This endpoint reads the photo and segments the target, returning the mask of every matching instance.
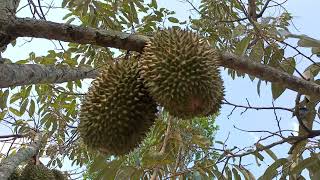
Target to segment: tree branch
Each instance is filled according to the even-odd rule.
[[[77,80],[85,78],[93,78],[97,75],[97,71],[92,68],[88,67],[84,67],[72,68],[65,66],[66,67],[49,66],[33,64],[28,64],[24,65],[18,64],[0,64],[0,88],[4,88],[8,87],[33,84],[44,83],[59,83]]]
[[[36,135],[35,140],[35,141],[31,143],[28,147],[19,149],[15,155],[10,156],[3,160],[0,164],[0,180],[5,180],[9,178],[9,177],[19,165],[23,162],[24,162],[33,156],[37,153],[40,147],[42,138],[42,136],[40,133]]]
[[[12,36],[17,37],[32,37],[50,39],[59,40],[68,42],[72,42],[82,44],[93,44],[105,47],[110,47],[134,51],[141,51],[149,38],[141,35],[133,35],[126,33],[109,30],[99,30],[92,28],[72,25],[68,24],[58,23],[48,21],[38,20],[27,18],[16,18],[18,19],[4,20],[0,20],[0,32],[3,31]]]
[[[23,18],[20,18],[7,21],[0,19],[0,31],[6,32],[8,34],[15,37],[32,37],[52,39],[77,43],[82,44],[93,44],[105,47],[110,47],[141,52],[149,38],[145,36],[130,34],[108,30],[95,30],[97,29],[83,27],[57,23],[46,21],[36,20]],[[241,57],[231,53],[227,52],[222,53],[222,62],[221,66],[228,68],[260,78],[260,79],[282,84],[289,89],[305,94],[313,96],[320,100],[320,86],[315,83],[306,81],[276,69],[272,67],[251,61],[248,57]],[[74,77],[74,79],[70,79],[64,78],[65,81],[71,81],[76,79],[87,78],[87,76]],[[3,72],[0,79],[5,78]],[[58,82],[64,82],[60,78]],[[56,81],[50,81],[50,83],[54,83]],[[15,85],[19,85],[17,82]]]
[[[320,87],[318,84],[304,80],[292,75],[269,66],[254,62],[246,57],[240,57],[234,54],[226,52],[222,54],[222,66],[228,68],[260,78],[260,79],[269,81],[275,83],[279,83],[290,89],[300,93],[310,95],[316,97],[318,100],[320,97]]]
[[[16,10],[20,2],[20,0],[1,0],[0,3],[0,19],[7,20],[11,17],[14,17],[16,13]],[[5,33],[1,32],[1,29],[0,31],[0,64],[4,63],[5,60],[1,57],[1,52],[3,52],[6,48],[7,46],[14,38],[10,36]]]

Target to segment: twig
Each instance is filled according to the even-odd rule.
[[[245,110],[241,112],[241,115],[247,111],[249,109],[258,110],[256,111],[261,110],[283,110],[291,112],[294,112],[294,110],[290,108],[280,107],[274,106],[274,105],[271,107],[265,107],[251,106],[248,100],[246,98],[247,102],[248,105],[246,106],[244,105],[240,105],[232,103],[227,100],[224,100],[224,102],[222,104],[233,106],[235,107],[231,110],[231,112],[227,115],[228,119],[233,113],[236,108],[244,108]]]

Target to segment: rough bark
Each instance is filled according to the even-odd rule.
[[[97,75],[97,71],[89,67],[80,67],[76,68],[64,67],[50,66],[31,64],[22,65],[20,64],[0,64],[0,88],[24,85],[43,83],[60,83],[77,80],[87,78],[93,78]]]
[[[26,148],[22,148],[18,150],[16,154],[12,156],[10,156],[3,160],[0,164],[0,180],[7,180],[9,177],[14,171],[21,163],[26,161],[36,154],[38,151],[41,145],[41,142],[42,136],[40,132],[35,138],[34,142],[33,142],[28,146]]]
[[[16,13],[17,8],[20,2],[20,0],[1,0],[0,3],[0,19],[8,19],[8,18],[13,16],[14,17]]]
[[[240,57],[235,55],[231,53],[223,53],[222,56],[223,57],[222,66],[227,68],[234,69],[239,72],[246,73],[259,78],[265,80],[282,84],[289,89],[299,92],[303,94],[313,95],[319,99],[320,97],[320,87],[318,84],[301,79],[297,77],[291,75],[285,72],[281,71],[269,66],[253,62],[249,58],[245,57]]]
[[[16,17],[15,16],[15,14],[18,6],[20,2],[20,0],[1,0],[0,3],[0,19],[5,20]],[[6,48],[9,43],[13,40],[15,39],[15,38],[5,33],[0,30],[0,64],[4,62],[4,59],[2,59],[1,54]]]
[[[147,37],[139,35],[131,35],[127,33],[120,32],[109,30],[99,30],[91,28],[84,27],[58,23],[47,21],[30,19],[28,18],[19,18],[9,21],[0,19],[0,31],[3,31],[12,36],[17,37],[35,37],[39,38],[52,39],[69,42],[73,42],[81,44],[93,44],[105,47],[110,47],[135,51],[141,51],[145,44],[148,39]]]
[[[18,37],[31,37],[52,39],[83,44],[93,44],[97,45],[141,52],[145,44],[148,40],[148,37],[140,35],[131,35],[126,33],[107,30],[98,30],[91,28],[82,27],[51,22],[38,20],[20,18],[15,20],[8,21],[0,20],[0,31],[3,31],[10,35]],[[282,84],[288,88],[295,91],[313,96],[320,100],[320,86],[315,83],[306,81],[266,65],[255,63],[247,58],[237,56],[231,53],[223,53],[222,58],[222,66],[228,68],[229,68],[260,78],[260,79]],[[88,78],[85,76],[81,76],[77,79]],[[64,79],[67,81],[76,80],[76,76],[75,79]],[[46,81],[49,83],[55,83],[54,79],[52,82]],[[1,80],[4,76],[0,76]],[[33,83],[31,80],[29,83]],[[16,85],[20,85],[17,82]]]

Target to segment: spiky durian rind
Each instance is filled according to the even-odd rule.
[[[216,113],[220,109],[224,94],[223,82],[218,68],[221,61],[221,57],[219,52],[213,49],[199,36],[191,31],[178,29],[169,29],[157,32],[144,48],[142,57],[139,63],[140,73],[147,87],[154,99],[168,111],[172,115],[182,118],[191,118],[197,116],[204,116]]]
[[[28,163],[24,168],[21,174],[21,180],[55,180],[54,176],[50,169],[49,169],[42,164],[36,165],[32,163]]]
[[[138,70],[136,61],[132,60],[121,60],[103,70],[93,82],[82,104],[80,115],[79,133],[85,144],[94,149],[98,149],[102,152],[107,154],[120,155],[126,154],[138,146],[143,139],[155,120],[157,108],[155,101],[151,97],[144,86]]]

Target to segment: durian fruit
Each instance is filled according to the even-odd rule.
[[[80,123],[78,128],[81,136],[85,144],[94,149],[98,149],[104,154],[123,155],[128,153],[139,145],[154,122],[156,117],[157,107],[155,102],[148,93],[139,74],[136,61],[132,59],[127,60],[121,60],[104,69],[92,83],[84,100],[80,112]]]
[[[169,112],[170,114],[179,118],[191,118],[197,116],[207,116],[215,113],[220,109],[224,94],[223,82],[220,75],[219,67],[221,60],[220,53],[213,49],[199,36],[191,31],[178,29],[166,29],[156,33],[152,39],[148,42],[143,51],[143,54],[139,62],[139,66],[141,77],[145,80],[145,84],[153,98]]]
[[[21,180],[55,180],[54,174],[53,174],[51,170],[46,167],[42,164],[36,165],[32,163],[29,162],[24,168],[21,174]]]
[[[67,180],[68,179],[66,175],[60,171],[55,169],[53,169],[51,170],[54,176],[55,180]]]

